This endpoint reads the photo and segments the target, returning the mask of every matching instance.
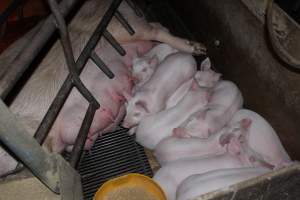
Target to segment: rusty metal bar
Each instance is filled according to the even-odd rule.
[[[10,112],[10,111],[1,99],[0,102],[0,142],[8,148],[20,159],[37,178],[50,188],[53,192],[58,193],[60,192],[59,187],[59,176],[56,161],[32,138],[30,134],[25,132],[25,128],[20,124],[14,114]]]
[[[93,103],[91,103],[88,108],[87,112],[84,118],[83,122],[79,131],[78,137],[77,137],[71,153],[70,164],[72,167],[76,168],[80,160],[84,148],[85,142],[87,138],[88,132],[92,123],[97,107],[98,106]]]
[[[39,23],[37,26],[42,26],[37,32],[32,40],[28,42],[26,46],[10,64],[11,65],[7,66],[10,70],[0,79],[0,85],[3,87],[0,87],[0,94],[2,99],[4,99],[15,84],[26,70],[30,64],[40,51],[54,32],[56,28],[54,23],[54,19],[51,14],[45,21]],[[60,11],[65,17],[69,12],[79,0],[65,0],[60,3]]]
[[[93,51],[92,50],[90,57],[95,64],[100,68],[100,71],[101,69],[103,73],[111,79],[114,78],[115,75],[113,73],[106,65],[97,54]]]
[[[72,78],[72,80],[78,90],[84,97],[89,103],[89,106],[84,119],[81,125],[75,144],[74,144],[70,162],[71,166],[76,167],[80,159],[89,130],[96,111],[100,106],[98,102],[82,82],[79,77],[79,74],[77,70],[71,45],[68,31],[66,26],[65,21],[59,10],[56,0],[48,0],[48,3],[57,23],[61,38],[61,40],[68,68]]]
[[[142,11],[130,0],[125,0],[130,7],[134,10],[137,16],[142,17],[143,15]]]
[[[72,78],[72,80],[78,90],[85,98],[89,103],[94,103],[98,109],[99,105],[100,106],[98,102],[93,96],[90,92],[85,86],[80,79],[77,70],[71,45],[69,35],[65,21],[59,10],[58,4],[57,4],[56,0],[48,0],[48,3],[57,23],[59,31],[61,38],[62,45],[68,68]]]
[[[51,105],[50,106],[48,111],[44,117],[34,136],[41,145],[47,136],[48,133],[53,124],[53,123],[71,90],[73,86],[72,79],[71,75],[68,76]],[[107,26],[114,15],[114,11],[115,12],[119,6],[122,0],[114,0],[111,5],[105,14],[104,14],[103,18],[97,27],[89,40],[83,50],[76,62],[76,67],[79,73],[81,72],[85,64],[89,58],[101,36],[106,29]]]
[[[115,16],[117,19],[123,26],[128,32],[130,35],[136,34],[135,33],[135,31],[134,30],[124,17],[121,13],[117,10],[115,14]]]
[[[127,53],[126,52],[123,48],[115,39],[106,29],[103,34],[103,35],[107,41],[111,44],[120,55],[123,56]]]
[[[90,39],[82,52],[79,57],[76,64],[78,65],[76,66],[83,66],[89,58],[91,53],[95,47],[97,43],[106,29],[107,26],[114,15],[115,12],[119,6],[122,1],[123,0],[114,0],[111,5],[107,11],[104,15],[100,23],[94,32],[94,33]]]

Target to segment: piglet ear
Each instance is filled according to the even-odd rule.
[[[139,108],[143,109],[144,110],[148,113],[149,113],[149,112],[146,102],[140,100],[136,102],[135,105],[136,106]]]
[[[241,122],[241,127],[247,130],[248,128],[249,130],[250,125],[251,127],[252,121],[252,120],[248,118],[244,118],[246,119],[242,119]]]
[[[206,71],[210,69],[211,67],[211,63],[209,58],[207,58],[202,62],[200,68],[201,66],[201,71]]]

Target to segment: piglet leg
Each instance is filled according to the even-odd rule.
[[[145,39],[154,40],[169,44],[175,48],[185,52],[196,54],[206,54],[206,49],[204,45],[200,43],[180,38],[170,34],[167,30],[157,23],[150,23],[150,24],[152,28],[149,32],[145,32]]]
[[[115,120],[115,119],[114,115],[110,109],[106,108],[100,108],[100,113],[102,114],[108,119],[112,122],[116,121]]]

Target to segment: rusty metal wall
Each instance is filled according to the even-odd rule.
[[[256,178],[230,186],[229,188],[211,192],[198,197],[192,200],[294,200],[299,199],[300,195],[300,189],[299,191],[300,183],[300,165],[296,163],[296,165],[284,168],[278,171],[272,172]]]
[[[295,159],[300,159],[300,129],[299,125],[300,109],[300,74],[289,68],[279,61],[273,53],[266,37],[266,32],[264,24],[254,15],[242,1],[238,0],[226,0],[222,1],[212,0],[204,0],[198,1],[194,0],[186,1],[184,5],[180,0],[169,1],[189,29],[195,35],[197,39],[205,43],[209,48],[208,52],[214,65],[223,73],[225,78],[233,81],[238,85],[241,90],[245,100],[245,107],[249,108],[259,113],[268,120],[277,132],[281,140],[291,157]]]

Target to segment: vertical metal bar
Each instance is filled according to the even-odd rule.
[[[127,53],[126,52],[123,48],[115,39],[109,32],[105,30],[103,34],[103,35],[107,41],[111,44],[120,55],[123,56]]]
[[[115,14],[115,16],[117,19],[124,27],[128,32],[130,35],[136,34],[135,33],[135,31],[134,30],[124,17],[121,13],[117,10]]]
[[[68,31],[66,26],[65,21],[59,10],[58,3],[54,0],[48,0],[48,3],[53,14],[56,20],[60,34],[64,53],[66,58],[67,65],[72,76],[72,79],[76,87],[79,91],[90,103],[92,102],[99,107],[100,106],[98,102],[89,91],[82,82],[79,77],[76,66],[74,58],[70,41]]]
[[[45,139],[57,116],[62,106],[71,90],[73,85],[71,81],[69,81],[73,78],[69,75],[65,81],[51,105],[48,111],[44,117],[34,136],[41,145]],[[104,15],[103,18],[99,24],[91,37],[84,48],[84,49],[76,62],[76,66],[80,74],[86,62],[89,58],[92,52],[104,31],[105,31],[108,24],[112,18],[115,11],[116,11],[122,0],[114,0],[111,5],[107,11]]]
[[[107,11],[104,15],[100,23],[96,29],[94,33],[90,39],[82,52],[79,57],[76,63],[78,67],[79,66],[83,66],[86,62],[89,57],[90,57],[90,53],[92,52],[103,33],[106,29],[107,26],[114,15],[115,12],[119,6],[122,1],[123,0],[114,0]]]
[[[3,102],[4,101],[0,100],[0,141],[16,155],[28,168],[32,173],[46,185],[55,193],[59,193],[59,175],[57,170],[56,160],[43,150],[43,149],[30,135],[24,131],[25,129],[22,125],[18,123],[18,119],[14,116]]]
[[[102,69],[103,73],[111,79],[114,78],[115,75],[113,73],[100,58],[93,50],[91,53],[91,57],[92,61],[100,68],[101,71]]]
[[[51,15],[44,21],[39,23],[37,26],[40,27],[34,37],[26,46],[15,58],[7,67],[11,69],[5,76],[0,79],[0,85],[2,86],[0,89],[1,98],[4,99],[28,67],[32,61],[37,55],[48,40],[55,30],[55,26],[53,22],[53,16]],[[65,0],[60,3],[60,10],[64,16],[74,7],[75,3],[80,0]]]
[[[44,140],[46,139],[47,135],[51,128],[57,116],[70,92],[73,86],[72,79],[70,73],[53,101],[50,106],[47,112],[39,126],[34,135],[35,138],[39,144],[43,144]]]
[[[82,123],[81,127],[79,131],[78,137],[77,137],[71,153],[70,164],[72,166],[75,168],[77,167],[78,163],[80,160],[88,133],[89,130],[93,120],[97,107],[98,106],[92,103],[91,103],[88,108],[87,112]]]
[[[142,17],[143,15],[142,11],[130,0],[125,0],[130,7],[134,10],[137,16]]]

